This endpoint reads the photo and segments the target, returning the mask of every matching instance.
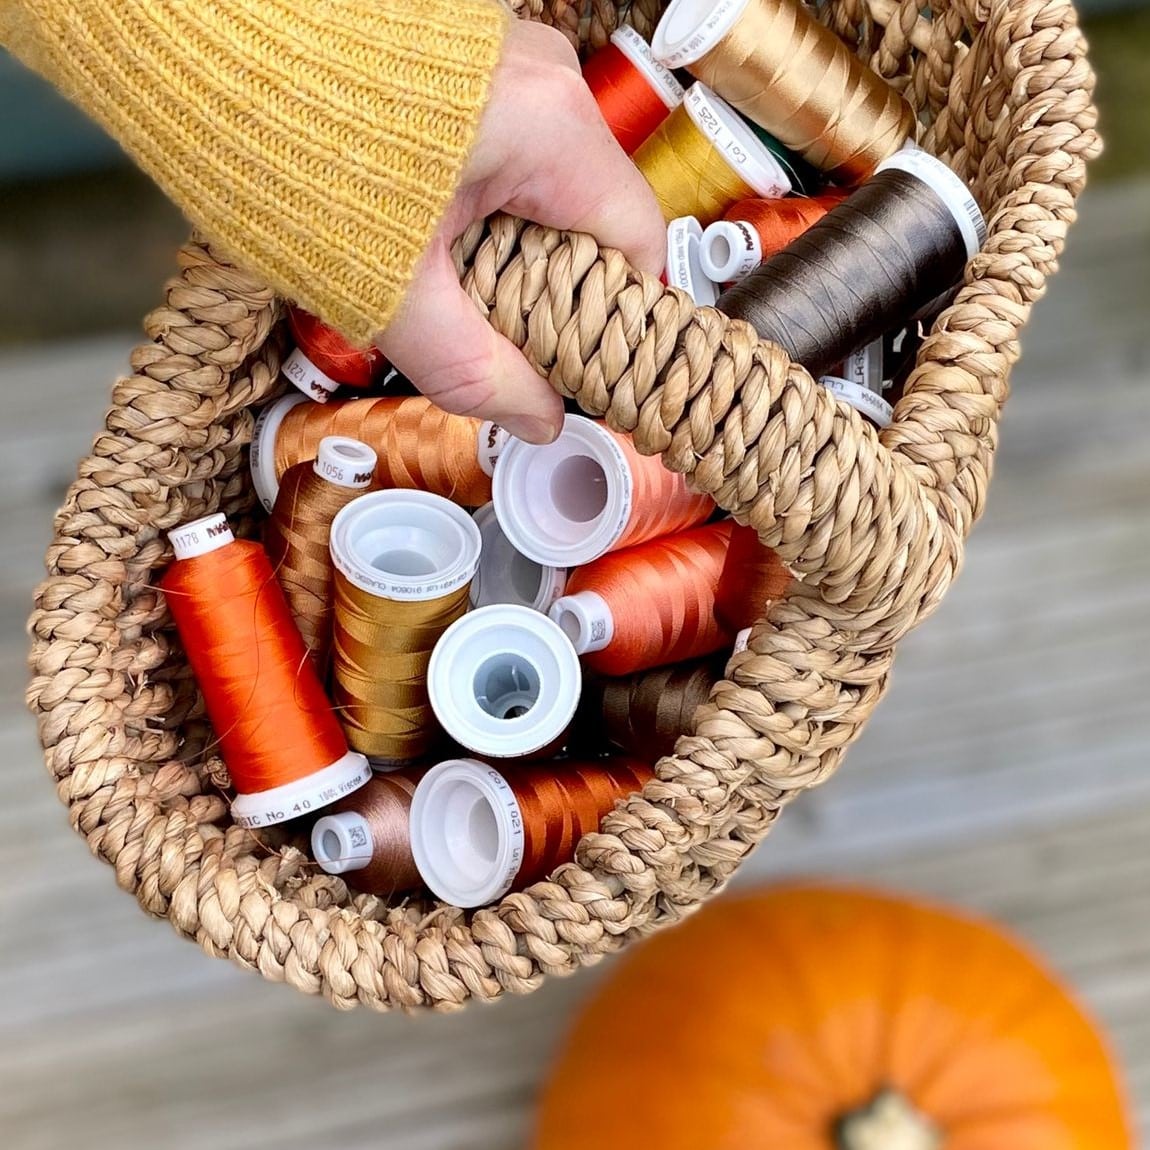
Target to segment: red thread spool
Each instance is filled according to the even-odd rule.
[[[351,751],[324,692],[265,552],[256,542],[235,540],[224,516],[217,514],[192,522],[170,534],[177,560],[159,581],[199,686],[237,795],[232,804],[233,819],[243,827],[263,827],[318,810],[362,786],[371,775],[366,758]]]
[[[784,248],[808,229],[848,195],[848,191],[831,189],[815,197],[790,197],[770,199],[746,199],[734,204],[724,214],[723,219],[705,228],[700,247],[700,264],[706,275],[720,283],[736,281],[756,268],[767,258]]]
[[[724,521],[608,555],[572,573],[565,595],[556,601],[549,613],[571,640],[586,665],[600,674],[620,675],[706,655],[731,645],[732,635],[715,617],[715,593],[726,557],[731,531],[731,521]]]
[[[260,415],[253,435],[250,464],[256,492],[267,511],[273,507],[281,478],[291,465],[316,458],[320,441],[327,436],[343,436],[366,443],[379,457],[375,478],[377,487],[424,490],[469,507],[478,507],[491,500],[491,476],[495,463],[509,436],[495,423],[446,413],[422,396],[369,398],[335,401],[324,406],[309,404],[297,395],[286,395],[269,405]]]
[[[715,507],[709,496],[690,492],[682,476],[668,470],[658,457],[640,455],[628,435],[610,430],[604,423],[579,416],[567,415],[561,435],[550,445],[535,445],[512,439],[504,449],[493,482],[493,501],[499,524],[510,544],[536,563],[569,568],[588,563],[604,554],[689,528],[708,519]]]
[[[298,308],[290,308],[288,312],[289,325],[296,347],[284,362],[282,369],[284,376],[311,399],[324,404],[340,386],[362,389],[370,387],[386,370],[386,360],[376,347],[357,348],[338,332],[309,313]]]
[[[751,527],[732,524],[729,547],[715,592],[715,614],[721,625],[733,632],[743,631],[763,617],[770,604],[784,595],[792,579],[791,573],[772,550],[762,545],[756,531]]]
[[[669,70],[654,59],[650,47],[632,27],[624,26],[612,34],[610,42],[588,60],[583,69],[583,75],[611,132],[628,155],[632,154],[665,118],[683,99],[685,91]]]
[[[522,889],[548,876],[561,864],[572,861],[581,836],[597,830],[602,819],[622,798],[639,791],[655,776],[652,768],[635,760],[617,759],[584,762],[562,761],[501,771],[473,759],[456,759],[437,764],[422,778],[413,797],[410,818],[412,852],[424,883],[442,901],[464,908],[486,905],[513,889]]]

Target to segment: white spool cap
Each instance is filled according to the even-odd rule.
[[[366,756],[349,750],[332,764],[308,776],[266,791],[248,794],[237,794],[231,805],[232,820],[238,825],[247,828],[260,828],[312,814],[362,787],[373,775]]]
[[[569,568],[586,563],[609,551],[624,532],[631,513],[633,482],[627,458],[613,436],[604,428],[587,417],[568,415],[558,439],[547,445],[535,445],[513,438],[502,453],[493,478],[493,500],[500,527],[514,548],[540,564]]]
[[[463,509],[441,496],[417,490],[394,489],[366,493],[339,510],[332,523],[330,543],[334,566],[356,586],[373,595],[397,601],[423,601],[441,597],[468,583],[477,571],[481,548],[481,536],[473,520]]]
[[[761,198],[774,198],[785,196],[793,190],[790,176],[779,161],[732,107],[702,83],[695,83],[684,95],[684,108],[697,127],[712,144],[734,172]]]
[[[350,489],[363,489],[371,485],[378,462],[377,453],[367,445],[351,437],[329,436],[321,439],[314,464],[314,471],[321,478],[337,486]]]
[[[614,620],[609,605],[598,593],[591,591],[583,591],[559,598],[549,612],[551,619],[557,624],[579,655],[598,651],[609,645],[614,635]]]
[[[522,812],[508,782],[498,770],[472,759],[451,759],[437,765],[425,774],[414,791],[410,815],[411,845],[414,862],[425,884],[441,901],[466,909],[485,905],[504,895],[512,886],[523,864],[525,840]]]
[[[719,294],[717,285],[709,278],[700,261],[700,252],[703,230],[698,220],[692,216],[676,218],[668,225],[666,275],[667,283],[686,292],[697,306],[715,306]]]
[[[612,43],[628,60],[644,78],[652,89],[662,100],[670,111],[682,102],[685,90],[669,69],[655,59],[650,46],[632,26],[624,25],[615,31],[610,38]]]
[[[321,817],[315,824],[311,833],[311,847],[313,858],[326,873],[337,875],[367,867],[373,859],[373,838],[370,825],[364,816],[353,810]]]
[[[326,374],[313,362],[301,348],[296,347],[285,359],[281,368],[282,375],[308,398],[319,403],[326,403],[340,386],[339,382]]]
[[[681,0],[671,0],[655,31],[652,42],[653,56],[672,69],[687,67],[696,62],[713,49],[731,29],[745,10],[748,0]]]
[[[716,221],[703,232],[700,248],[699,261],[704,274],[717,283],[727,283],[739,280],[762,264],[762,250],[760,238],[755,228],[745,221]]]
[[[234,536],[224,513],[216,513],[190,522],[170,532],[168,536],[177,560],[186,560],[212,552],[234,542]]]
[[[275,456],[276,441],[284,418],[291,409],[307,401],[305,397],[296,393],[290,393],[281,397],[263,409],[255,424],[249,455],[249,465],[256,494],[265,510],[271,512],[279,487],[279,480],[276,473]]]
[[[449,737],[476,754],[502,758],[534,754],[558,742],[571,723],[579,700],[582,676],[578,656],[564,632],[546,616],[526,606],[501,604],[479,608],[452,623],[436,643],[429,662],[427,682],[432,711]]]
[[[818,381],[839,399],[855,409],[865,416],[880,429],[887,428],[893,419],[893,407],[877,393],[855,381],[831,376],[824,376]]]
[[[896,152],[878,165],[876,173],[889,169],[898,169],[916,177],[932,189],[950,212],[958,227],[965,243],[968,260],[974,257],[986,242],[987,232],[985,219],[967,184],[943,162],[921,148],[905,149]]]
[[[489,502],[473,513],[473,518],[480,530],[482,541],[480,564],[471,586],[470,603],[473,608],[502,603],[519,604],[544,613],[563,592],[568,574],[567,569],[538,563],[516,550],[500,528],[493,504]]]

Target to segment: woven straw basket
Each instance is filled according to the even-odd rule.
[[[936,608],[961,563],[964,540],[982,510],[1018,333],[1057,262],[1090,158],[1099,150],[1090,70],[1070,0],[931,0],[931,17],[917,0],[829,0],[822,15],[879,72],[904,91],[919,113],[919,141],[969,181],[989,220],[989,242],[968,267],[962,292],[934,326],[891,426],[880,434],[749,328],[631,271],[621,256],[587,239],[497,216],[459,243],[459,270],[474,302],[570,398],[623,431],[747,523],[804,578],[770,612],[643,794],[631,797],[579,844],[577,862],[491,908],[469,913],[423,901],[390,906],[316,870],[295,838],[261,839],[233,825],[197,692],[154,580],[171,559],[165,531],[219,509],[247,534],[256,527],[246,453],[258,408],[280,392],[281,300],[198,241],[182,250],[180,268],[113,398],[113,407],[60,512],[31,623],[33,680],[28,691],[49,765],[75,827],[145,909],[206,949],[344,1007],[448,1007],[537,988],[546,974],[565,974],[690,911],[721,887],[794,795],[830,775],[886,690],[896,642]],[[660,13],[659,0],[639,0],[620,11],[608,0],[521,0],[519,15],[556,24],[584,48],[601,46],[621,18],[649,38]]]

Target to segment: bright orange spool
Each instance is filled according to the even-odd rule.
[[[336,330],[304,310],[292,307],[288,313],[288,321],[293,338],[300,349],[318,369],[338,384],[358,389],[366,389],[381,377],[386,367],[386,360],[376,347],[357,348]]]
[[[725,221],[747,223],[759,237],[763,259],[781,250],[802,234],[849,194],[846,190],[832,189],[812,197],[793,196],[773,199],[745,199],[733,205],[722,215]]]
[[[775,553],[761,544],[757,532],[751,527],[733,524],[727,553],[715,592],[715,615],[723,627],[736,632],[751,626],[763,617],[770,604],[784,595],[792,580],[792,575]]]
[[[583,75],[611,132],[628,155],[632,154],[669,114],[670,110],[664,100],[652,87],[647,79],[614,43],[608,43],[584,64]]]

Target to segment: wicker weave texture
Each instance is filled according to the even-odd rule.
[[[1056,265],[1098,137],[1086,49],[1069,0],[933,1],[928,19],[918,0],[833,0],[824,11],[833,28],[917,107],[921,142],[969,181],[989,219],[989,240],[924,346],[891,427],[880,434],[749,329],[634,271],[591,240],[496,216],[461,239],[456,256],[467,291],[497,329],[513,340],[560,392],[623,431],[747,523],[803,577],[760,624],[647,790],[623,804],[580,844],[576,863],[492,908],[468,914],[425,901],[390,906],[318,871],[288,832],[258,840],[229,821],[224,772],[155,579],[171,558],[164,531],[218,509],[249,530],[255,505],[245,462],[256,409],[279,391],[280,300],[201,242],[191,242],[139,349],[60,513],[31,622],[33,676],[28,694],[50,769],[76,829],[145,908],[206,949],[342,1006],[446,1008],[536,988],[546,974],[565,974],[692,910],[727,880],[792,796],[830,775],[886,690],[896,642],[937,607],[960,566],[964,540],[983,509],[1009,370],[1019,353],[1018,334]],[[605,1],[524,0],[519,15],[552,22],[583,47],[602,44],[622,17],[650,35],[659,3],[641,0],[621,12]]]

